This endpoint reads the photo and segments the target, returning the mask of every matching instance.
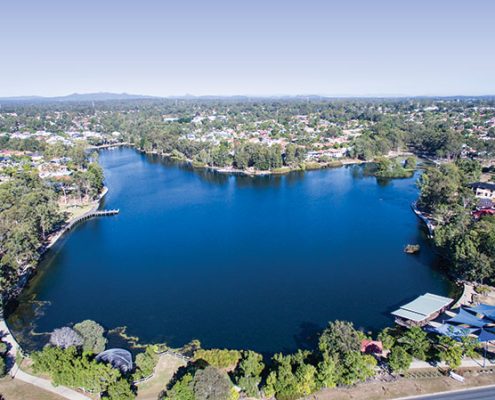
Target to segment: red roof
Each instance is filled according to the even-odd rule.
[[[371,354],[380,353],[383,351],[383,346],[381,341],[367,340],[369,339],[363,339],[361,342],[361,350],[359,350],[363,353]]]

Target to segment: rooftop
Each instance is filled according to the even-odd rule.
[[[427,293],[406,304],[393,312],[392,315],[405,319],[417,322],[425,320],[449,305],[453,302],[453,299],[428,293]]]
[[[490,190],[495,191],[495,183],[483,182],[477,182],[469,184],[470,187],[474,189],[480,188],[481,189],[486,189]]]

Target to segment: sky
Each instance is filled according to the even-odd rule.
[[[306,0],[302,1],[282,0],[135,0],[62,0],[4,0],[0,8],[0,97],[32,95],[54,96],[72,93],[109,92],[165,96],[191,94],[196,95],[296,95],[315,94],[332,96],[459,95],[495,95],[495,0]]]

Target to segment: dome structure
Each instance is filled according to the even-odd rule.
[[[114,349],[109,349],[102,352],[96,356],[96,361],[108,363],[114,368],[119,369],[123,373],[129,372],[133,369],[132,354],[128,351],[124,349],[118,348],[112,348]]]

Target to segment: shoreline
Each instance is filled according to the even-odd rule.
[[[35,276],[42,260],[45,255],[72,227],[74,222],[78,220],[81,216],[75,215],[65,220],[62,226],[47,237],[38,250],[39,255],[39,259],[31,265],[24,266],[23,272],[19,276],[18,283],[14,286],[10,292],[6,294],[0,303],[0,316],[4,316],[5,312],[9,305],[17,299],[31,279]],[[91,202],[91,208],[81,215],[90,214],[97,210],[101,206],[101,202],[108,192],[108,188],[104,186],[101,192],[96,199]]]
[[[250,177],[272,175],[285,175],[294,172],[301,172],[331,168],[336,168],[351,165],[357,165],[367,163],[368,161],[350,158],[336,159],[332,161],[324,163],[315,162],[301,163],[304,167],[292,167],[286,166],[271,170],[259,170],[251,168],[247,169],[237,169],[232,166],[228,167],[212,166],[198,163],[191,159],[185,157],[184,159],[175,157],[170,153],[157,152],[156,150],[148,151],[128,143],[126,144],[122,144],[122,147],[127,146],[134,149],[140,153],[148,155],[154,155],[166,158],[172,161],[186,163],[194,169],[201,169],[214,171],[223,174],[242,175]]]

